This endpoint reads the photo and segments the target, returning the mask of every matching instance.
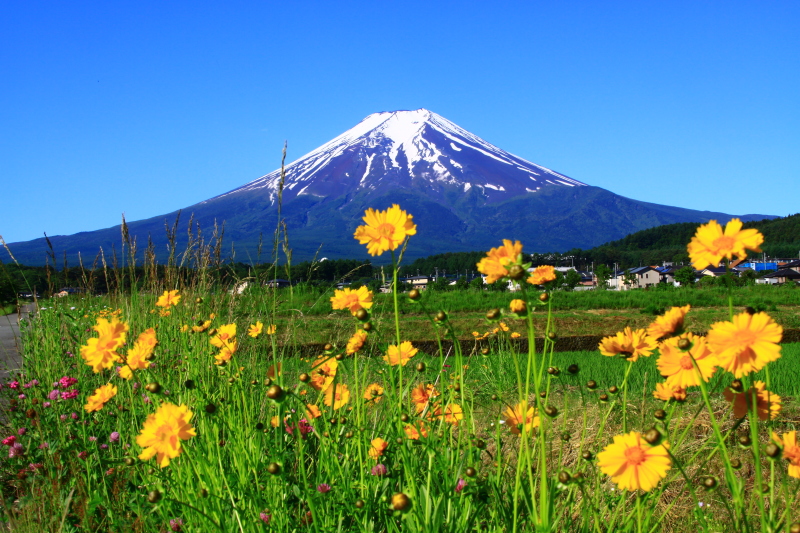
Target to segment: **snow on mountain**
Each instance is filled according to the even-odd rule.
[[[532,194],[547,186],[582,186],[586,184],[502,150],[431,111],[420,109],[413,111],[397,111],[371,114],[354,127],[287,166],[283,194],[284,202],[304,194],[324,198],[364,189],[378,192],[393,188],[422,190],[434,197],[440,197],[448,190],[458,189],[465,193],[474,187],[480,190],[486,203],[494,203],[518,196]],[[246,193],[266,194],[273,204],[277,198],[281,170],[276,170],[243,186],[211,199]]]

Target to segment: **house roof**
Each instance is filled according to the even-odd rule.
[[[800,279],[800,272],[791,269],[785,268],[775,272],[762,276],[762,278],[781,278],[796,279]]]

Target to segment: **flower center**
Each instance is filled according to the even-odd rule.
[[[692,370],[693,368],[693,363],[690,356],[686,355],[687,356],[683,356],[680,360],[679,363],[682,369],[687,370]]]
[[[733,249],[735,245],[736,241],[733,237],[722,235],[724,236],[719,237],[712,242],[713,247],[718,251],[728,251]]]
[[[377,231],[381,237],[391,239],[395,231],[395,225],[388,223],[383,223],[377,227]]]
[[[637,466],[641,464],[645,461],[646,457],[645,451],[641,447],[637,446],[629,448],[625,451],[625,455],[628,465],[633,466]]]
[[[792,466],[800,466],[800,447],[796,446],[790,447],[786,446],[783,452],[784,458],[788,460]]]
[[[744,329],[736,332],[735,333],[732,340],[730,344],[736,346],[742,347],[742,348],[750,346],[756,339],[756,333],[748,329]]]

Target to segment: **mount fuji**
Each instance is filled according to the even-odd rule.
[[[372,113],[354,127],[286,166],[283,175],[279,169],[230,191],[181,210],[183,225],[192,217],[206,235],[215,222],[225,223],[225,241],[235,243],[238,261],[253,259],[261,233],[269,242],[280,217],[285,222],[295,260],[309,259],[319,250],[329,258],[363,258],[367,252],[351,237],[366,207],[384,209],[395,202],[415,217],[419,233],[410,241],[406,256],[412,258],[450,251],[484,250],[499,244],[502,238],[520,239],[528,251],[562,251],[572,248],[589,248],[653,226],[678,222],[728,221],[733,215],[691,210],[633,200],[587,184],[504,151],[429,110]],[[57,253],[75,257],[79,251],[85,259],[120,242],[120,227],[49,238]],[[130,234],[138,239],[140,250],[150,235],[160,256],[166,254],[165,218],[170,226],[179,214],[175,212],[128,224]],[[19,261],[29,264],[44,263],[45,239],[10,244]],[[741,215],[742,220],[774,218],[766,215]]]

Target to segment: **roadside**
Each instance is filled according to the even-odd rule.
[[[6,381],[9,376],[21,367],[22,359],[20,351],[21,347],[21,340],[19,330],[19,318],[26,318],[35,308],[35,304],[24,304],[19,314],[15,312],[4,316],[0,316],[0,380]]]

